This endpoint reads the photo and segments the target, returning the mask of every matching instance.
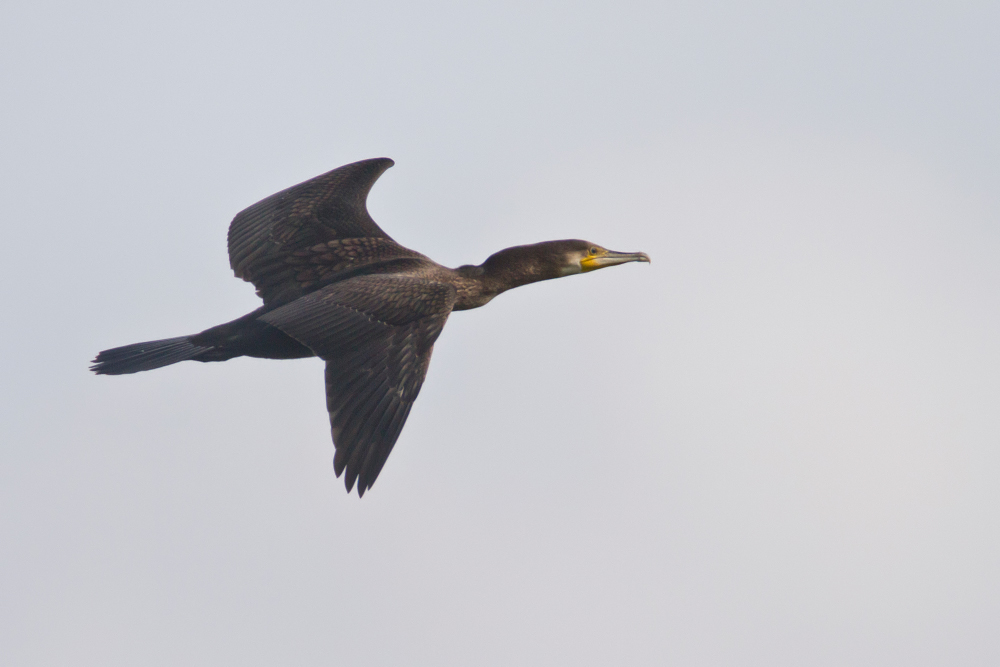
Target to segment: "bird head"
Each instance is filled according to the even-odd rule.
[[[500,291],[521,285],[586,272],[630,262],[650,262],[649,256],[644,253],[627,253],[612,251],[588,241],[572,239],[545,242],[508,248],[489,257],[481,267],[488,276],[497,279]]]
[[[552,242],[563,249],[562,275],[571,275],[577,273],[584,273],[629,262],[650,262],[649,256],[641,252],[630,253],[613,251],[593,243],[580,240],[569,240]]]

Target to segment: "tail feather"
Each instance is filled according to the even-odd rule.
[[[210,348],[203,347],[191,343],[188,336],[132,344],[99,352],[90,369],[97,374],[120,375],[155,369],[186,360],[193,359]]]

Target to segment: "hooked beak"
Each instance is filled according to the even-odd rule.
[[[585,272],[616,265],[632,262],[643,262],[650,263],[651,260],[647,254],[641,252],[635,253],[626,253],[611,251],[606,251],[605,253],[595,256],[589,256],[582,259],[580,263],[583,272]]]

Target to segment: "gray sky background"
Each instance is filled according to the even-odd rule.
[[[4,312],[0,338],[0,640],[4,665],[949,665],[1000,665],[1000,5],[994,2],[504,3],[5,2],[0,12],[0,181]],[[376,486],[361,502],[334,477],[320,361],[184,364],[128,377],[93,377],[87,363],[102,348],[203,330],[257,307],[252,287],[231,277],[224,242],[233,214],[271,193],[349,161],[385,155],[398,161],[373,190],[369,209],[394,238],[448,265],[476,263],[507,245],[570,237],[650,254],[654,262],[526,287],[450,319],[409,422]]]

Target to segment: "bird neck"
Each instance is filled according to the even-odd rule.
[[[543,244],[510,247],[491,255],[482,265],[485,283],[499,292],[536,282],[560,277],[564,274],[560,271],[557,260],[550,256]]]
[[[483,305],[499,294],[513,288],[544,280],[561,277],[553,263],[545,260],[533,246],[521,246],[506,249],[492,255],[480,266],[467,265],[459,267],[455,270],[467,288],[460,291],[460,303],[455,309],[472,308]]]

